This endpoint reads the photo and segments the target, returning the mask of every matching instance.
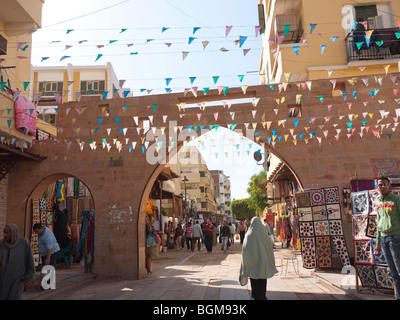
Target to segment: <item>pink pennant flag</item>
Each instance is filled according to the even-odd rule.
[[[329,111],[331,110],[332,105],[329,105],[327,106]]]
[[[231,30],[233,26],[226,26],[226,33],[225,37],[227,37]]]
[[[220,95],[222,91],[223,91],[224,87],[225,86],[218,86],[218,91]]]
[[[218,112],[214,113],[215,122],[216,120],[217,122],[218,116]]]
[[[396,96],[399,91],[399,89],[393,89],[393,92],[395,96]]]
[[[274,45],[275,41],[275,39],[269,39],[268,42],[269,42],[269,46],[272,47]]]
[[[347,103],[349,108],[350,109],[351,109],[352,103]]]
[[[258,38],[256,37],[260,34],[261,26],[255,26],[255,37]]]
[[[202,115],[200,112],[198,115],[197,113],[198,120],[200,120]]]

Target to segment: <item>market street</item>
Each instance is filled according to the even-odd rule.
[[[27,292],[23,293],[23,299],[48,300],[206,300],[250,300],[251,291],[250,282],[243,288],[238,281],[241,257],[241,246],[237,241],[226,254],[220,250],[220,244],[215,245],[212,254],[207,254],[204,248],[199,252],[186,251],[186,247],[183,251],[169,250],[165,253],[161,253],[159,258],[153,260],[153,273],[142,280],[108,280],[87,278],[88,274],[78,273],[71,269],[57,270],[57,277],[59,284],[55,290]],[[357,294],[356,290],[344,290],[339,286],[345,275],[338,270],[327,272],[315,272],[301,267],[302,263],[300,255],[294,261],[282,259],[292,254],[291,249],[284,249],[278,248],[274,250],[277,268],[280,273],[268,280],[267,291],[267,299],[272,300],[391,300],[393,298],[362,294]],[[61,287],[61,283],[67,281],[73,282],[73,277],[85,278],[86,274],[86,280],[80,285]],[[299,275],[295,273],[294,266],[297,270],[297,261],[299,266]]]

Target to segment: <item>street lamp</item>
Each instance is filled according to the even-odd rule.
[[[189,181],[185,175],[184,178],[183,177],[182,181],[184,184],[185,193],[185,197],[184,199],[185,201],[183,206],[182,207],[183,218],[185,219],[185,212],[186,206],[187,196],[187,192],[186,183]]]

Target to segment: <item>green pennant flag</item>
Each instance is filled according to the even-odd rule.
[[[209,88],[203,88],[203,92],[205,96],[209,90]]]
[[[102,54],[98,54],[96,59],[95,62],[100,59],[103,55]]]
[[[316,96],[320,99],[321,103],[323,102],[323,96],[321,95]]]
[[[157,104],[152,104],[153,111],[155,114],[156,110]]]
[[[2,92],[3,92],[6,84],[6,82],[0,82],[0,87]]]
[[[240,82],[242,82],[244,77],[244,75],[238,75]]]
[[[286,34],[287,36],[289,30],[291,26],[292,25],[284,24],[284,37],[286,37]]]
[[[9,116],[12,109],[10,108],[8,108],[7,111],[7,116]]]
[[[12,121],[12,119],[8,119],[10,120],[7,120],[8,126],[10,128]]]
[[[392,136],[392,134],[388,134],[389,138],[390,140]]]
[[[364,42],[356,42],[356,45],[358,49],[359,51],[362,46],[363,46]]]
[[[220,125],[215,125],[216,132],[218,130],[219,126]]]
[[[219,78],[219,76],[213,76],[214,85],[215,84],[216,84]]]
[[[226,95],[227,91],[228,91],[229,87],[224,87],[223,90],[224,95]]]
[[[352,122],[347,122],[347,125],[351,130],[352,126]]]
[[[30,82],[23,82],[24,91],[26,91],[27,88]]]
[[[231,130],[232,132],[235,128],[237,124],[232,124],[231,126]]]

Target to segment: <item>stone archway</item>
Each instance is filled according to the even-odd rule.
[[[66,172],[83,180],[90,188],[95,200],[96,214],[95,247],[95,265],[94,272],[100,276],[133,279],[141,278],[145,274],[144,265],[139,262],[144,260],[144,222],[146,200],[152,186],[164,163],[158,162],[150,163],[146,157],[162,141],[167,151],[162,159],[168,159],[168,154],[180,145],[179,134],[180,130],[191,126],[201,130],[210,126],[220,125],[245,131],[252,128],[255,141],[270,149],[288,164],[304,188],[309,188],[332,184],[342,187],[353,175],[373,177],[371,158],[390,158],[398,162],[400,158],[398,134],[396,130],[398,100],[393,89],[398,89],[396,73],[379,76],[379,83],[374,76],[366,76],[371,86],[365,85],[366,81],[356,81],[352,78],[337,79],[336,85],[342,91],[334,90],[329,80],[315,80],[310,88],[296,83],[248,87],[245,93],[241,88],[230,88],[223,97],[218,90],[211,90],[206,93],[197,92],[196,96],[180,93],[107,100],[73,102],[62,104],[59,109],[58,140],[37,143],[29,150],[48,158],[40,163],[31,163],[24,161],[19,162],[10,175],[8,205],[9,219],[21,226],[25,226],[26,203],[34,185],[39,185],[43,178]],[[204,107],[203,102],[237,99],[250,98],[252,102]],[[293,117],[292,108],[301,108],[301,113]],[[198,104],[202,107],[188,108],[187,104]],[[375,116],[364,117],[365,111]],[[143,126],[148,121],[148,132]]]

